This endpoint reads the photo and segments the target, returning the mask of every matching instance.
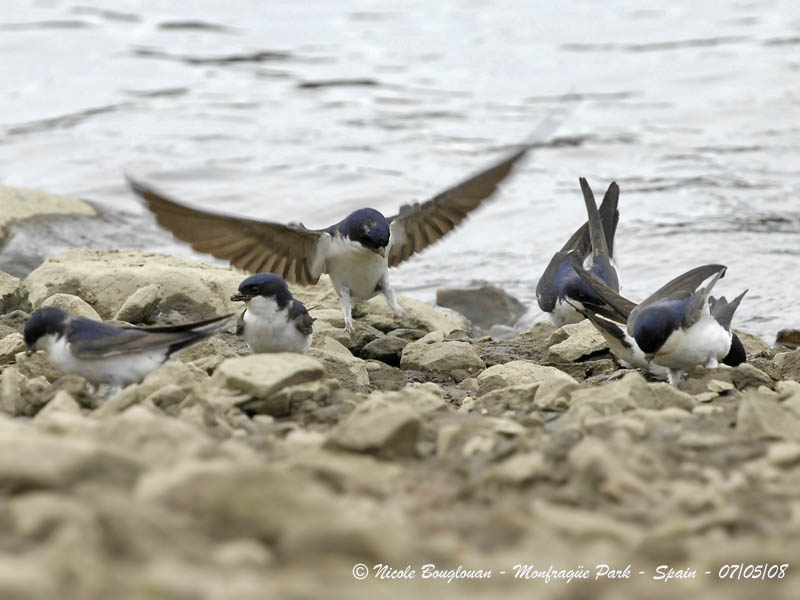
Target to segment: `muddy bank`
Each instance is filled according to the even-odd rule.
[[[171,323],[236,309],[228,299],[243,275],[192,260],[135,252],[102,252],[77,249],[45,263],[23,280],[1,277],[0,356],[0,454],[2,563],[0,593],[4,598],[158,597],[162,598],[331,597],[485,596],[538,597],[646,595],[751,598],[754,592],[790,599],[797,587],[796,564],[782,580],[723,585],[716,575],[727,563],[784,564],[800,554],[800,353],[748,337],[749,363],[736,368],[697,369],[679,390],[618,367],[588,326],[572,326],[556,331],[544,323],[508,341],[472,340],[459,317],[402,297],[409,318],[399,322],[380,297],[358,309],[356,335],[347,335],[330,283],[294,290],[316,316],[314,345],[307,355],[246,355],[242,343],[229,332],[206,341],[111,398],[90,393],[82,377],[58,375],[42,356],[25,357],[20,333],[29,311],[47,302],[71,302],[104,318],[144,323]],[[513,565],[528,563],[561,570],[590,566],[592,579],[571,584],[514,579]],[[445,569],[492,569],[490,580],[444,582],[421,578],[426,563]],[[664,585],[651,579],[664,564],[701,573],[691,580]],[[377,580],[374,564],[416,569],[414,580]],[[595,564],[634,569],[630,578],[593,580]],[[366,581],[353,578],[356,563],[369,565]]]

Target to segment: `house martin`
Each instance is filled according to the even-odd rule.
[[[27,320],[24,330],[24,340],[30,354],[38,350],[44,350],[53,364],[63,373],[77,373],[93,383],[109,383],[115,386],[121,386],[140,381],[150,372],[191,345],[212,335],[227,324],[232,315],[182,325],[153,327],[117,326],[81,317],[75,317],[56,307],[49,307],[35,310]]]
[[[271,273],[260,273],[247,278],[239,284],[238,293],[231,296],[231,301],[242,301],[247,304],[237,323],[237,334],[242,335],[252,351],[258,353],[289,352],[304,353],[310,346],[312,339],[312,324],[314,320],[301,302],[293,298],[286,282],[281,276]]]
[[[619,216],[618,206],[619,188],[615,182],[611,182],[598,211],[593,193],[586,179],[579,179],[588,215],[588,219],[553,257],[546,268],[537,285],[536,294],[539,307],[547,314],[556,327],[584,320],[580,309],[586,302],[596,305],[603,303],[599,296],[578,276],[573,267],[583,267],[607,286],[615,291],[619,290],[618,277],[614,263],[614,238]]]
[[[378,209],[366,208],[356,210],[337,223],[322,229],[310,229],[300,224],[283,224],[225,215],[195,209],[171,199],[145,184],[128,177],[129,185],[155,216],[158,223],[198,251],[212,254],[247,272],[271,272],[282,276],[287,282],[303,285],[315,285],[322,274],[327,273],[339,298],[347,332],[353,334],[352,305],[382,293],[390,307],[399,318],[406,316],[390,284],[388,271],[439,240],[461,223],[468,214],[494,195],[500,185],[533,147],[541,145],[537,140],[553,132],[562,122],[565,106],[557,107],[544,119],[528,142],[478,173],[423,202],[400,206],[398,214],[386,218]]]
[[[730,331],[730,321],[744,293],[729,304],[721,298],[715,302],[716,311],[712,312],[709,300],[710,293],[717,282],[727,272],[724,265],[703,265],[678,276],[637,305],[624,298],[580,267],[574,269],[584,282],[591,287],[602,300],[605,305],[587,306],[587,312],[596,312],[626,325],[625,343],[631,345],[630,351],[635,356],[643,355],[645,360],[669,369],[668,377],[670,382],[676,385],[682,380],[684,372],[700,365],[714,369],[721,362],[730,365],[740,364],[743,351],[740,339]]]

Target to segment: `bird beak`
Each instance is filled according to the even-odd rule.
[[[245,302],[251,299],[251,297],[240,293],[234,293],[230,298],[231,301],[241,301]]]

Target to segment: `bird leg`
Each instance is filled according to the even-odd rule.
[[[352,318],[352,303],[350,289],[346,287],[342,287],[339,294],[342,313],[344,318],[345,328],[348,334],[352,335],[355,333],[355,329]]]
[[[388,278],[388,271],[379,281],[376,288],[381,291],[385,297],[388,305],[394,312],[397,317],[404,320],[407,316],[406,311],[399,305],[393,289],[389,283]]]
[[[683,378],[683,374],[682,370],[678,369],[669,369],[668,378],[669,383],[675,386],[677,386],[682,382]]]

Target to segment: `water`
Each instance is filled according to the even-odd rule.
[[[645,10],[639,2],[494,2],[471,0],[389,2],[270,1],[44,1],[10,0],[0,18],[0,162],[2,183],[79,195],[127,219],[114,244],[190,255],[188,248],[157,229],[125,187],[122,174],[129,172],[198,207],[320,227],[365,204],[392,215],[402,203],[425,199],[499,157],[508,146],[524,139],[565,95],[579,103],[559,130],[520,168],[498,198],[449,238],[391,272],[399,291],[432,302],[435,289],[490,280],[536,308],[534,287],[548,260],[585,217],[577,177],[586,175],[599,198],[612,179],[622,187],[617,245],[623,293],[637,301],[684,270],[703,263],[722,262],[730,268],[717,290],[729,296],[750,288],[734,324],[771,339],[779,328],[800,325],[797,264],[800,253],[800,16],[793,1],[675,2]],[[92,243],[91,232],[76,232],[75,243]]]

